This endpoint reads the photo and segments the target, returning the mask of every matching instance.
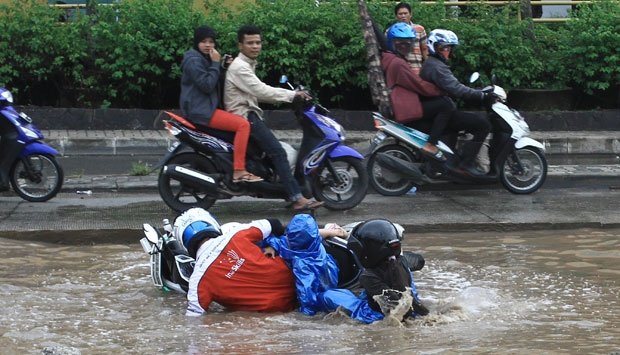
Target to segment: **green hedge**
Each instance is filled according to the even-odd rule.
[[[44,5],[35,0],[15,0],[0,6],[0,84],[12,89],[20,104],[93,107],[134,107],[151,108],[176,107],[178,98],[179,62],[191,43],[193,28],[206,22],[218,31],[221,52],[237,54],[236,31],[241,24],[254,23],[263,30],[264,51],[260,59],[259,73],[268,83],[276,83],[279,75],[285,73],[296,83],[302,83],[314,91],[325,104],[348,109],[368,109],[370,104],[366,74],[365,51],[358,17],[356,1],[321,1],[318,7],[311,0],[257,0],[233,9],[224,7],[221,0],[205,0],[206,13],[192,9],[192,0],[173,0],[125,1],[113,6],[93,6],[70,22],[60,22],[61,10]],[[515,7],[496,8],[483,4],[467,7],[466,16],[455,17],[452,9],[441,4],[430,5],[412,4],[415,21],[427,29],[446,28],[458,33],[461,42],[452,64],[458,77],[466,78],[471,71],[480,71],[485,79],[494,73],[506,88],[536,88],[553,89],[571,87],[584,94],[595,95],[620,87],[620,7],[615,0],[597,0],[590,4],[580,5],[569,22],[544,25],[517,20]],[[384,28],[393,22],[393,3],[367,0],[375,21]]]

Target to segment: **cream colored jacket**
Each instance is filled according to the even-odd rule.
[[[257,62],[240,53],[230,65],[227,71],[224,88],[224,104],[226,112],[227,111],[247,118],[248,112],[254,112],[262,118],[263,111],[258,107],[258,102],[271,103],[292,102],[295,95],[295,91],[270,86],[262,82],[255,74],[255,69]]]

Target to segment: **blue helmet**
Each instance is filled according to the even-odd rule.
[[[395,51],[394,45],[393,43],[394,39],[407,39],[413,41],[416,37],[416,33],[412,30],[411,26],[407,24],[402,22],[398,22],[390,27],[387,31],[387,46],[390,51]]]
[[[176,219],[173,228],[173,235],[177,240],[181,241],[190,256],[195,258],[200,242],[207,238],[214,238],[221,235],[221,227],[215,218],[208,212],[201,208],[192,208],[185,212]]]
[[[431,54],[436,54],[435,48],[435,44],[455,46],[459,44],[458,36],[453,32],[449,30],[441,29],[436,29],[431,31],[427,39],[428,49]]]

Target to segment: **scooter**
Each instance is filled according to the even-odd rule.
[[[139,240],[143,249],[149,256],[150,274],[151,280],[154,286],[165,291],[172,291],[182,294],[186,294],[188,289],[189,281],[195,265],[195,260],[190,256],[182,245],[182,241],[176,239],[172,232],[172,227],[168,219],[164,219],[162,229],[158,230],[149,224],[143,224],[144,237]],[[347,239],[333,237],[322,240],[326,251],[333,256],[339,268],[339,276],[338,287],[352,289],[359,287],[359,277],[363,271],[363,267],[355,251],[349,248],[348,243],[357,239],[349,235]],[[404,250],[403,255],[411,271],[421,270],[425,264],[425,258],[420,254]],[[346,225],[342,227],[348,235],[359,222]],[[399,233],[399,238],[403,238],[404,229],[400,224],[395,224]],[[226,230],[226,223],[221,229]]]
[[[17,112],[13,106],[13,95],[6,89],[0,86],[0,120],[7,120],[14,126],[17,133],[17,140],[22,146],[20,153],[11,166],[9,173],[10,182],[15,192],[23,199],[32,202],[43,202],[52,198],[60,191],[63,181],[63,171],[56,159],[58,152],[53,148],[42,141],[44,137],[39,129],[32,123],[32,119],[23,112]]]
[[[490,145],[490,170],[488,174],[478,177],[461,174],[449,168],[449,164],[456,165],[460,155],[440,140],[436,146],[447,156],[447,161],[440,161],[424,155],[420,151],[429,138],[427,134],[385,118],[380,113],[373,113],[374,124],[377,131],[370,144],[367,167],[371,186],[379,193],[386,196],[400,196],[411,190],[414,186],[445,181],[474,184],[494,184],[499,181],[509,191],[515,194],[528,194],[537,191],[545,181],[548,167],[545,155],[545,148],[543,144],[529,137],[530,131],[525,119],[515,110],[506,105],[507,95],[504,89],[496,85],[483,88],[484,92],[493,92],[498,99],[487,110],[489,119],[493,127]],[[473,83],[478,79],[479,73],[474,73],[469,80]]]
[[[198,131],[194,125],[182,117],[166,111],[170,119],[164,121],[164,127],[179,141],[155,168],[161,167],[158,183],[159,193],[166,204],[175,211],[181,212],[193,207],[208,209],[219,199],[229,199],[236,196],[251,196],[261,198],[288,198],[286,191],[276,174],[272,163],[264,154],[253,147],[252,138],[249,143],[246,165],[247,170],[255,175],[262,177],[265,181],[249,183],[232,183],[232,153],[233,149],[231,133],[216,130]],[[302,189],[304,196],[314,196],[317,200],[324,201],[324,207],[333,210],[346,210],[357,206],[365,197],[368,185],[368,175],[363,163],[363,156],[354,149],[344,145],[345,133],[341,125],[327,115],[328,111],[320,105],[296,99],[292,104],[295,115],[303,130],[303,136],[299,152],[283,143],[289,157],[289,162],[294,171],[294,175]],[[288,84],[288,80],[284,75],[280,82]]]

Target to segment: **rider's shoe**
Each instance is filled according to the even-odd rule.
[[[486,175],[484,172],[479,170],[475,165],[471,164],[466,164],[468,165],[462,165],[458,168],[462,173],[468,176],[475,177],[481,177]]]
[[[10,185],[8,175],[3,172],[0,172],[0,192],[6,191],[10,189]]]

